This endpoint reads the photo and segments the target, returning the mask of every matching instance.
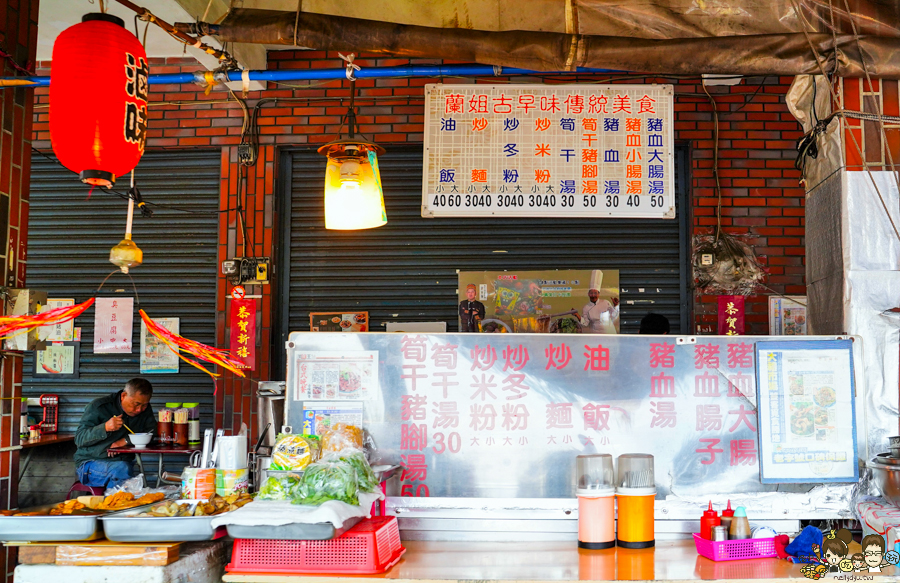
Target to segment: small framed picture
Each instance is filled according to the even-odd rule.
[[[54,342],[47,345],[44,350],[35,350],[34,355],[34,366],[33,377],[79,378],[80,342]]]

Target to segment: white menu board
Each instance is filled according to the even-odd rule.
[[[836,340],[823,342],[789,341],[757,342],[757,362],[759,421],[759,458],[762,483],[854,482],[858,480],[852,340]]]
[[[467,216],[675,218],[673,102],[672,85],[451,85],[435,84],[426,86],[422,217]]]

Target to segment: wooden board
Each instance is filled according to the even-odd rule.
[[[104,540],[96,543],[86,544],[69,544],[56,547],[56,564],[85,566],[110,565],[165,566],[178,560],[180,543],[136,544],[125,544]]]
[[[18,550],[18,562],[21,564],[54,564],[56,559],[56,547],[50,546],[21,546]]]
[[[48,564],[89,566],[100,565],[120,565],[165,566],[178,560],[181,543],[165,543],[149,544],[119,543],[103,539],[97,542],[79,543],[46,542],[42,543],[13,543],[6,546],[18,546],[19,562],[23,564]]]

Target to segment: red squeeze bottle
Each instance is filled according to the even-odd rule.
[[[712,504],[710,500],[708,510],[704,512],[701,521],[701,530],[700,534],[703,539],[712,540],[712,527],[720,525],[721,521],[716,511],[712,508]]]
[[[726,527],[730,532],[730,528],[734,515],[734,510],[731,509],[730,498],[727,503],[727,508],[722,511],[721,516],[721,525]]]

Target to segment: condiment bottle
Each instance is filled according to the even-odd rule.
[[[731,523],[734,516],[734,510],[731,508],[730,499],[727,502],[727,508],[722,511],[721,516],[721,525],[726,527],[726,530],[730,530]]]
[[[28,418],[27,399],[22,397],[20,405],[20,429],[19,434],[20,440],[28,439],[30,435],[29,427],[28,422]]]
[[[717,513],[712,507],[712,504],[710,500],[708,508],[703,514],[701,521],[701,529],[700,533],[701,537],[708,540],[712,540],[712,528],[721,524],[720,518]]]
[[[747,539],[751,537],[751,531],[749,521],[746,515],[746,511],[743,506],[739,506],[735,511],[731,524],[729,532],[729,539],[733,540],[740,539]]]

